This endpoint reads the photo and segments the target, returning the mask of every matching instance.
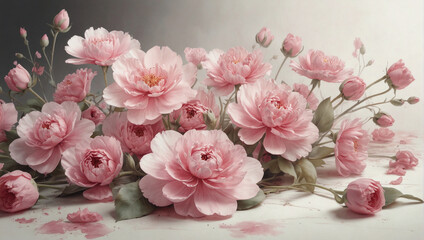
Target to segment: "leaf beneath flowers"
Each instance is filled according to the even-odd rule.
[[[295,166],[295,170],[298,177],[297,178],[295,182],[296,183],[309,183],[316,184],[317,174],[315,167],[309,160],[303,158],[299,160],[298,160]],[[301,186],[310,192],[314,192],[315,187],[313,186]]]
[[[384,190],[385,202],[384,208],[385,207],[389,205],[396,201],[396,199],[400,198],[404,198],[412,200],[417,200],[415,201],[423,202],[423,200],[419,198],[409,194],[404,194],[400,191],[394,188],[387,187],[383,187]]]
[[[327,157],[333,153],[334,153],[334,148],[328,147],[314,147],[307,157],[309,160],[314,159],[322,159]]]
[[[264,201],[266,197],[262,189],[260,189],[256,196],[250,199],[244,200],[238,200],[237,203],[237,210],[245,210],[250,209],[258,205]]]
[[[322,101],[317,108],[314,114],[312,122],[318,127],[320,133],[329,131],[333,125],[334,119],[334,111],[329,97]]]
[[[279,169],[283,172],[292,176],[295,178],[297,178],[297,175],[294,167],[292,163],[292,162],[289,161],[280,157],[279,159],[278,157],[278,163]]]

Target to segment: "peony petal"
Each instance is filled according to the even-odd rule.
[[[61,152],[59,148],[54,148],[53,152],[52,153],[48,159],[43,163],[39,165],[31,165],[30,167],[35,170],[39,172],[39,173],[46,174],[53,172],[56,168],[60,161],[61,157]]]
[[[152,153],[144,155],[140,161],[140,166],[143,171],[155,178],[161,180],[172,180],[173,178],[167,173],[166,168],[166,159],[161,158],[156,155],[156,153]]]
[[[92,201],[97,201],[108,202],[113,201],[113,197],[112,192],[109,186],[107,185],[103,186],[96,186],[86,190],[83,193],[84,198],[85,198]]]
[[[113,83],[104,89],[103,93],[103,97],[106,103],[113,106],[118,107],[122,107],[120,108],[126,107],[124,103],[128,100],[132,98],[133,96],[127,94],[124,89],[121,88],[117,83]]]
[[[167,183],[162,190],[165,197],[174,203],[179,202],[185,201],[185,200],[193,195],[196,189],[195,187],[188,187],[182,183],[177,181]]]
[[[162,207],[167,206],[172,204],[172,202],[167,199],[163,194],[162,190],[163,188],[169,181],[160,180],[153,177],[149,175],[147,175],[142,178],[139,182],[139,187],[142,192],[143,192],[143,196],[147,198],[150,202],[157,206]]]
[[[212,189],[210,189],[201,184],[199,184],[194,195],[194,201],[195,205],[200,212],[206,215],[212,215],[216,214],[222,216],[226,216],[234,214],[237,208],[237,202],[235,198],[230,198],[226,196],[220,192]]]
[[[176,203],[174,204],[174,208],[176,213],[182,216],[201,217],[205,216],[205,214],[201,213],[196,207],[195,203],[194,202],[194,198],[193,196],[188,199],[182,202]]]
[[[238,135],[243,142],[248,145],[252,145],[258,142],[262,137],[266,131],[266,128],[256,129],[243,128],[239,130]]]
[[[281,138],[273,134],[269,131],[268,131],[264,139],[263,144],[266,151],[272,154],[276,155],[280,155],[284,153],[286,151],[286,147],[284,143]]]

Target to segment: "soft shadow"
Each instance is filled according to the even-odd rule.
[[[336,218],[338,219],[349,220],[355,220],[369,218],[374,216],[372,215],[365,215],[356,213],[350,210],[346,207],[342,207],[344,208],[339,208],[335,210],[333,210],[329,213],[332,215]]]
[[[383,207],[383,209],[389,209],[405,206],[409,205],[413,205],[424,204],[420,202],[415,201],[417,202],[395,202],[389,205],[390,206]]]

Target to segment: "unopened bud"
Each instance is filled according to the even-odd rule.
[[[372,60],[369,60],[366,66],[371,66],[374,62],[373,58]]]
[[[415,96],[412,96],[408,98],[407,101],[409,104],[415,104],[419,102],[421,100],[419,98]]]
[[[24,55],[20,53],[15,53],[15,56],[19,59],[24,58]]]
[[[20,29],[20,33],[21,37],[25,39],[27,36],[27,32],[22,26]]]
[[[366,52],[366,50],[363,44],[360,49],[360,52],[363,56]]]
[[[49,45],[49,40],[46,34],[44,34],[41,39],[40,42],[41,47],[45,48],[46,47]]]
[[[203,113],[203,118],[204,122],[207,127],[208,131],[209,130],[215,129],[216,123],[216,118],[214,114],[211,110],[209,110],[205,113]]]
[[[405,100],[401,99],[394,99],[390,101],[391,104],[395,106],[402,106],[405,102]]]

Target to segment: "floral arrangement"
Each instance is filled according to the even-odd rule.
[[[54,57],[56,38],[70,30],[70,19],[65,9],[53,18],[51,26],[52,45],[47,35],[41,36],[40,51],[32,52],[24,27],[19,32],[29,53],[15,53],[19,63],[4,77],[12,103],[0,102],[0,146],[1,152],[0,211],[15,212],[30,208],[42,197],[61,197],[81,192],[85,198],[95,201],[114,201],[117,221],[149,215],[156,207],[173,206],[176,213],[183,216],[199,217],[215,215],[224,216],[259,205],[268,195],[290,190],[314,192],[316,187],[331,192],[337,202],[358,213],[374,214],[400,197],[422,202],[421,199],[388,187],[382,187],[377,180],[360,178],[350,183],[345,190],[337,190],[316,184],[318,167],[325,167],[325,161],[335,161],[337,171],[340,176],[361,175],[366,166],[368,144],[371,137],[362,127],[366,120],[353,117],[355,112],[367,108],[373,114],[368,118],[381,127],[371,134],[375,141],[388,142],[395,135],[389,128],[395,119],[379,109],[378,105],[391,104],[398,106],[417,103],[419,98],[397,99],[396,92],[407,87],[415,79],[401,59],[390,66],[384,75],[367,85],[360,75],[374,60],[365,61],[365,47],[359,38],[355,39],[353,56],[358,59],[359,69],[357,75],[338,57],[328,55],[318,50],[310,50],[305,53],[301,38],[290,34],[283,41],[281,51],[284,58],[278,70],[274,72],[270,63],[264,61],[262,51],[272,43],[274,38],[269,29],[263,28],[256,36],[256,44],[251,52],[242,47],[235,47],[226,51],[215,49],[209,52],[201,48],[185,48],[185,60],[168,47],[154,47],[146,51],[141,50],[139,42],[124,32],[90,28],[85,31],[84,36],[72,36],[64,49],[71,57],[65,63],[77,65],[88,64],[102,70],[105,87],[102,92],[93,92],[90,87],[98,74],[95,69],[83,68],[69,74],[59,83],[54,76]],[[388,173],[401,175],[418,164],[417,158],[409,151],[399,151],[392,159]],[[287,59],[291,59],[289,67],[304,79],[309,79],[312,85],[280,81],[279,74]],[[340,85],[340,95],[319,99],[316,94],[323,82]],[[86,209],[68,217],[76,221],[85,222],[100,217]],[[387,90],[370,96],[366,90],[377,84],[386,84]],[[394,94],[390,100],[370,102],[374,97]],[[206,71],[207,79],[197,79],[197,71]],[[49,98],[45,93],[45,88],[54,88],[54,94]],[[114,83],[110,83],[107,78],[107,71],[112,71]]]

